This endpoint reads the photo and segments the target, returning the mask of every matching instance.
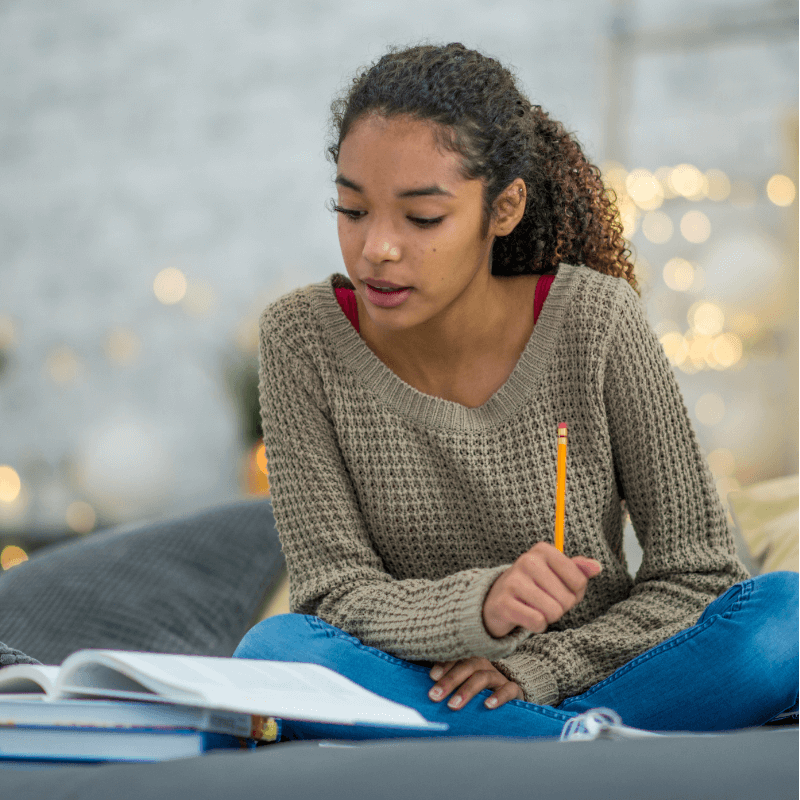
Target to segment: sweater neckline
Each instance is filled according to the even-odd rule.
[[[555,277],[529,340],[508,379],[483,405],[473,408],[423,393],[405,382],[375,355],[353,326],[338,303],[333,286],[334,275],[312,286],[312,304],[323,330],[323,336],[330,345],[333,356],[346,368],[354,373],[355,379],[397,413],[430,427],[476,430],[487,428],[516,416],[534,389],[554,349],[574,286],[573,275],[584,267],[562,263],[558,265]]]

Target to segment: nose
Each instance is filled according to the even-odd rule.
[[[393,262],[399,260],[401,255],[401,250],[399,244],[394,236],[384,228],[382,231],[374,229],[368,233],[364,243],[363,254],[364,258],[373,264],[380,264],[387,261]]]

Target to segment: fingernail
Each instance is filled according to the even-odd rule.
[[[436,687],[431,689],[429,693],[430,698],[435,700],[439,699],[442,695],[442,690]]]
[[[456,695],[447,703],[450,708],[457,708],[461,705],[462,699],[460,696]]]
[[[443,673],[443,669],[440,667],[434,667],[430,673],[430,677],[434,680],[438,680],[442,677]]]
[[[490,697],[490,698],[486,700],[485,705],[490,708],[492,708],[496,706],[498,702],[498,701],[496,697]]]

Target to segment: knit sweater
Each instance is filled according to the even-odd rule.
[[[406,660],[428,663],[482,655],[522,688],[526,701],[553,706],[599,682],[632,658],[694,623],[708,603],[748,574],[736,556],[731,531],[672,369],[635,293],[626,281],[581,266],[561,264],[529,341],[507,382],[477,409],[425,394],[404,382],[373,353],[343,313],[333,289],[347,279],[337,274],[283,296],[265,310],[260,323],[260,405],[275,517],[289,573],[291,611],[320,617],[369,645]],[[564,554],[595,558],[604,571],[590,580],[583,600],[540,635],[517,627],[501,639],[488,634],[482,619],[482,604],[494,580],[536,542],[554,540],[558,429],[566,421],[569,433],[564,530]],[[635,580],[628,573],[622,539],[627,512],[644,552]]]

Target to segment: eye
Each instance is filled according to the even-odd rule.
[[[431,228],[441,223],[445,216],[435,218],[428,218],[408,217],[409,221],[418,226],[424,228]],[[333,210],[343,215],[348,219],[354,222],[358,221],[367,213],[365,212],[349,209],[334,204]]]

